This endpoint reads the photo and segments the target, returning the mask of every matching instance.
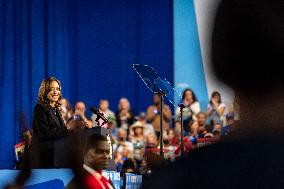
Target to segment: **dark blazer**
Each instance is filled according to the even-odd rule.
[[[54,156],[54,140],[64,137],[68,135],[68,131],[61,116],[57,116],[53,111],[50,106],[39,101],[34,108],[33,119],[33,136],[31,144],[32,161],[33,167],[38,168],[49,168],[54,166],[53,160]]]

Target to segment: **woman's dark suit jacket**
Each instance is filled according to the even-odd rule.
[[[34,108],[33,119],[33,135],[31,147],[31,156],[32,154],[31,161],[32,167],[37,168],[49,168],[54,167],[54,143],[55,139],[59,139],[68,135],[68,131],[60,114],[57,117],[56,115],[50,106],[39,101]],[[59,113],[59,110],[56,111]]]

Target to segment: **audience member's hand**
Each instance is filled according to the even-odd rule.
[[[215,109],[218,107],[218,102],[214,99],[212,99],[212,103]]]
[[[79,110],[75,110],[74,114],[77,115],[81,116],[79,117],[84,117],[84,112]]]

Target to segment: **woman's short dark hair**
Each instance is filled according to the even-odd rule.
[[[193,90],[189,88],[188,88],[184,90],[182,96],[182,100],[184,100],[186,95],[186,92],[190,91],[192,94],[193,102],[199,101],[198,100]]]

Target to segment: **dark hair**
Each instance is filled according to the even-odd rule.
[[[49,103],[49,101],[47,97],[48,93],[52,90],[50,88],[50,84],[52,81],[56,81],[57,82],[59,86],[60,94],[58,101],[62,98],[61,85],[60,81],[54,77],[49,77],[45,79],[44,79],[41,84],[38,92],[38,101],[47,104]],[[58,104],[57,102],[57,106],[60,106],[59,102]]]
[[[192,94],[193,102],[199,101],[198,100],[193,90],[189,88],[188,88],[184,90],[182,96],[182,100],[184,100],[186,95],[186,92],[190,91]]]
[[[218,100],[219,105],[221,102],[222,104],[221,95],[218,91],[214,91],[213,93],[212,91],[211,98],[211,99],[215,96],[219,96],[219,102]],[[212,103],[212,102],[210,99],[210,103]]]
[[[109,141],[106,139],[108,138],[102,135],[96,134],[92,134],[88,136],[87,135],[84,147],[84,151],[87,151],[92,148],[96,147],[97,143],[101,141]]]

